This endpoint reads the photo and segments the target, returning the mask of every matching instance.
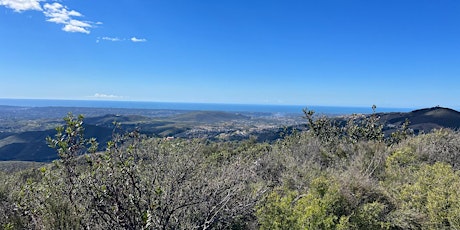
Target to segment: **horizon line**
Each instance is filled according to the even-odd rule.
[[[372,109],[372,105],[325,105],[313,104],[307,105],[303,104],[285,104],[263,103],[249,103],[227,102],[197,102],[175,101],[165,101],[143,100],[122,100],[106,98],[77,99],[55,98],[12,98],[0,97],[0,100],[28,100],[32,101],[36,100],[49,101],[71,101],[78,102],[76,101],[95,102],[102,102],[117,103],[115,102],[124,103],[160,103],[183,104],[192,104],[215,105],[229,105],[252,106],[276,106],[299,107],[307,108],[310,107],[326,107],[349,108],[367,108]],[[418,109],[422,108],[443,107],[450,108],[447,106],[438,105],[428,106],[377,106],[377,112],[379,108],[390,109]],[[459,106],[449,107],[454,108],[460,107]]]
[[[299,104],[285,104],[263,103],[249,103],[227,102],[200,102],[178,101],[168,101],[146,100],[129,100],[125,99],[125,100],[105,98],[91,98],[79,99],[57,98],[4,98],[0,97],[0,100],[29,100],[58,101],[77,101],[109,102],[143,103],[164,103],[187,104],[198,104],[221,105],[249,105],[247,106],[256,105],[279,106],[306,106]],[[354,106],[329,106],[332,107],[356,107]],[[312,106],[320,106],[318,105],[309,105]],[[329,105],[323,105],[327,107]],[[355,106],[358,107],[360,106]]]

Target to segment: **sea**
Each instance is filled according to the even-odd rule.
[[[9,106],[32,107],[74,107],[99,108],[141,109],[168,110],[212,111],[237,112],[253,112],[268,113],[291,114],[301,114],[303,109],[307,108],[314,111],[318,114],[333,115],[361,114],[369,114],[373,112],[371,106],[367,107],[330,106],[310,105],[277,105],[255,104],[234,104],[212,103],[188,103],[166,102],[127,101],[77,100],[63,100],[41,99],[10,99],[0,98],[0,105]],[[413,110],[413,108],[381,108],[377,107],[376,112],[408,112]]]

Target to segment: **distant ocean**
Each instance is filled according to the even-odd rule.
[[[145,109],[170,110],[189,110],[212,111],[243,112],[281,113],[288,114],[302,113],[302,109],[308,107],[308,109],[313,110],[318,114],[337,115],[359,113],[367,114],[372,113],[371,106],[367,107],[316,106],[287,105],[235,104],[198,103],[182,103],[160,102],[119,101],[76,100],[57,100],[35,99],[0,99],[0,105],[30,107],[78,107],[101,108]],[[407,112],[413,110],[409,108],[381,108],[377,107],[377,112]]]

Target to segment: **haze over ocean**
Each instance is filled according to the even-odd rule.
[[[192,110],[215,111],[242,112],[256,112],[279,113],[302,113],[302,109],[306,107],[315,111],[320,114],[331,114],[338,115],[342,114],[363,113],[365,114],[372,113],[371,105],[368,107],[343,107],[335,106],[283,105],[248,104],[199,103],[186,103],[164,102],[121,101],[111,101],[89,100],[58,100],[36,99],[4,99],[0,98],[0,105],[13,106],[36,107],[79,107],[102,108],[114,108],[137,109],[153,109],[176,110]],[[412,110],[415,108],[381,108],[377,107],[377,112],[407,112]]]

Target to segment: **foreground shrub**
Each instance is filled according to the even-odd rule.
[[[36,177],[30,177],[22,187],[18,197],[19,207],[28,228],[34,229],[196,229],[242,227],[254,222],[253,209],[257,201],[266,189],[265,183],[257,178],[253,156],[261,155],[255,151],[264,151],[266,148],[250,147],[257,145],[248,143],[241,148],[227,149],[223,146],[210,144],[200,140],[170,140],[145,138],[136,132],[120,135],[116,134],[105,152],[85,154],[96,146],[93,140],[88,140],[83,137],[82,118],[70,116],[65,119],[67,125],[59,129],[55,138],[48,138],[49,143],[58,150],[61,159],[46,167],[41,168]],[[254,154],[242,155],[246,150],[250,151]]]
[[[276,190],[269,194],[261,205],[257,208],[257,214],[261,229],[388,229],[390,224],[386,219],[388,208],[380,194],[376,193],[374,188],[363,188],[358,185],[350,183],[346,186],[332,177],[320,176],[312,181],[308,192],[300,195],[297,191],[287,190]]]
[[[397,202],[397,209],[390,214],[394,226],[400,228],[406,229],[410,228],[433,229],[458,229],[460,226],[460,194],[458,190],[460,183],[460,177],[458,171],[454,171],[450,165],[440,162],[431,165],[423,163],[419,166],[407,166],[399,170],[397,175],[393,174],[395,169],[389,167],[389,174],[392,176],[390,181],[386,181],[389,191]],[[399,166],[392,167],[400,167],[401,163],[406,165],[408,157],[404,157],[403,161],[399,161]]]

